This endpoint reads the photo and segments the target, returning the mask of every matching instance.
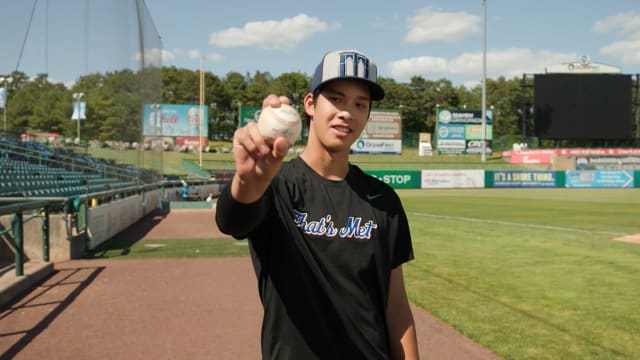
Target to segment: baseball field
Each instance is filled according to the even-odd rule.
[[[640,359],[640,313],[637,309],[640,289],[640,244],[634,234],[640,234],[640,189],[470,189],[466,190],[398,190],[407,211],[413,237],[415,260],[404,266],[409,297],[413,303],[453,326],[461,333],[506,359]],[[96,253],[97,257],[124,258],[246,256],[248,247],[231,239],[208,240],[175,238],[124,243],[113,242]]]
[[[517,189],[503,190],[484,189],[457,191],[403,191],[402,195],[409,217],[414,238],[416,260],[406,267],[408,292],[412,301],[498,354],[509,359],[627,359],[640,358],[640,346],[636,340],[640,334],[640,313],[637,309],[640,292],[640,244],[617,241],[613,239],[640,233],[640,189],[626,190]]]

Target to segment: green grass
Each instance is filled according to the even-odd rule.
[[[410,222],[414,244],[415,260],[405,266],[407,290],[412,301],[434,315],[451,324],[461,332],[507,359],[627,359],[640,358],[640,346],[636,340],[640,334],[640,313],[637,308],[640,291],[640,245],[617,242],[609,239],[623,234],[640,233],[639,207],[640,203],[640,189],[626,190],[526,189],[490,190],[400,191]]]
[[[95,258],[126,259],[171,258],[193,258],[216,257],[229,257],[248,256],[249,252],[246,240],[237,240],[230,238],[220,238],[218,239],[174,239],[152,240],[142,240],[131,243],[131,242],[116,239],[106,242],[92,252],[88,257]]]
[[[485,163],[481,162],[478,155],[461,155],[457,156],[443,155],[437,155],[426,157],[418,157],[416,149],[405,149],[402,155],[380,155],[360,154],[351,156],[350,161],[366,170],[386,170],[399,169],[410,170],[433,169],[489,169],[493,170],[522,169],[520,165],[509,164],[497,154],[493,156],[488,156]],[[200,164],[200,153],[181,153],[170,151],[162,152],[127,150],[114,150],[106,148],[89,148],[88,151],[91,156],[108,159],[112,159],[120,163],[157,169],[161,166],[163,174],[185,174],[182,164],[182,160],[189,160],[196,164]],[[229,153],[202,153],[202,167],[206,169],[227,170],[234,169],[233,156]],[[288,155],[285,161],[297,155]]]

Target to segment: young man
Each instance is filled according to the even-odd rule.
[[[413,258],[408,222],[400,201],[393,189],[349,163],[350,148],[366,125],[373,101],[384,98],[384,90],[377,82],[377,66],[366,56],[354,50],[328,52],[316,69],[310,92],[304,97],[304,108],[310,119],[307,146],[299,157],[282,164],[289,145],[284,138],[264,139],[253,122],[235,132],[233,143],[236,172],[229,186],[223,190],[217,202],[216,221],[222,231],[237,238],[248,237],[252,261],[257,277],[260,297],[264,307],[262,334],[262,356],[267,359],[418,359],[418,351],[414,323],[404,287],[402,264]],[[263,101],[263,107],[289,103],[287,98],[270,95]]]

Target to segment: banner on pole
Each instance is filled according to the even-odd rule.
[[[86,102],[85,102],[78,101],[73,103],[73,113],[71,119],[74,120],[85,120],[86,118],[85,114],[86,106]]]
[[[4,109],[5,107],[6,102],[7,92],[5,87],[1,88],[0,89],[0,108]]]

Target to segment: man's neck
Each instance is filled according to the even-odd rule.
[[[300,156],[313,170],[321,176],[329,180],[343,180],[346,176],[349,170],[348,161],[349,152],[345,152],[331,153],[327,151],[316,151],[306,148]]]

